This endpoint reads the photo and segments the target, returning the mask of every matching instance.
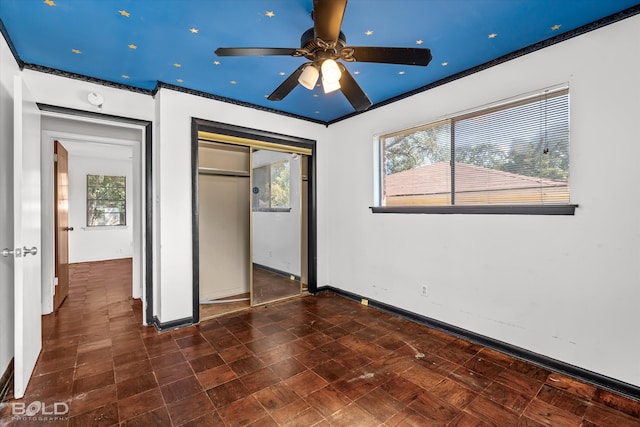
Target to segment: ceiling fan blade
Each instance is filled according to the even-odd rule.
[[[291,48],[246,48],[243,47],[239,48],[219,48],[215,50],[216,55],[221,56],[259,56],[282,55],[294,55],[297,51],[297,49]]]
[[[305,63],[300,66],[279,85],[267,98],[271,101],[279,101],[285,98],[298,84],[298,80],[305,67],[310,63]]]
[[[343,18],[347,3],[347,0],[313,0],[313,16],[315,37],[327,42],[338,41]]]
[[[430,49],[426,48],[409,48],[387,47],[368,47],[350,47],[346,49],[353,49],[353,58],[358,62],[367,62],[397,64],[414,65],[424,66],[428,65],[432,58]]]
[[[338,63],[342,74],[340,80],[341,91],[356,111],[361,112],[367,110],[372,104],[372,102],[357,83],[353,77],[346,68],[342,64]]]

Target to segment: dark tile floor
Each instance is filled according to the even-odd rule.
[[[153,328],[141,326],[141,303],[130,298],[129,261],[115,261],[72,265],[70,295],[58,313],[43,317],[44,346],[24,400],[5,403],[0,409],[1,425],[136,426],[406,426],[640,426],[640,403],[362,305],[330,294],[302,297],[206,321],[196,326],[158,335]],[[67,419],[49,423],[17,422],[11,415],[12,404],[35,402],[66,402],[70,409]]]

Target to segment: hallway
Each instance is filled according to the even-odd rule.
[[[154,328],[141,326],[141,303],[130,298],[130,259],[71,265],[70,296],[57,314],[43,317],[44,347],[23,403],[38,401],[50,406],[57,402],[65,402],[71,410],[56,422],[34,423],[13,420],[11,402],[0,407],[0,426],[32,425],[71,426],[280,426],[512,426],[640,426],[640,403],[574,380],[332,294],[298,298],[213,319],[196,326],[158,335]]]

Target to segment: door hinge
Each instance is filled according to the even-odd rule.
[[[58,154],[56,153],[54,153],[54,157],[53,158],[54,162],[57,162],[58,160]]]

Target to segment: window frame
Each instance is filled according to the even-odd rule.
[[[86,195],[85,199],[86,207],[85,211],[86,215],[86,225],[87,229],[119,228],[127,226],[127,179],[126,175],[114,175],[94,174],[88,173],[86,176]],[[123,211],[119,214],[124,218],[124,222],[117,224],[90,224],[90,201],[99,200],[90,198],[89,188],[96,186],[91,186],[89,182],[91,176],[96,177],[108,177],[123,178],[123,185],[124,193],[122,199],[106,199],[104,200],[112,201],[123,202]]]
[[[575,215],[575,209],[580,205],[569,202],[556,204],[493,204],[458,205],[454,204],[446,205],[411,205],[387,206],[383,205],[384,180],[385,172],[385,150],[384,143],[385,139],[400,134],[406,134],[433,126],[445,122],[455,123],[455,121],[525,104],[547,96],[565,92],[569,95],[569,87],[567,83],[486,105],[440,118],[421,125],[377,135],[373,140],[376,148],[374,181],[376,185],[374,191],[374,206],[369,207],[373,213],[431,214],[496,214],[519,215]],[[451,198],[455,204],[455,177],[452,171],[451,182]],[[451,158],[455,158],[455,152],[456,144],[452,136],[451,149]]]

